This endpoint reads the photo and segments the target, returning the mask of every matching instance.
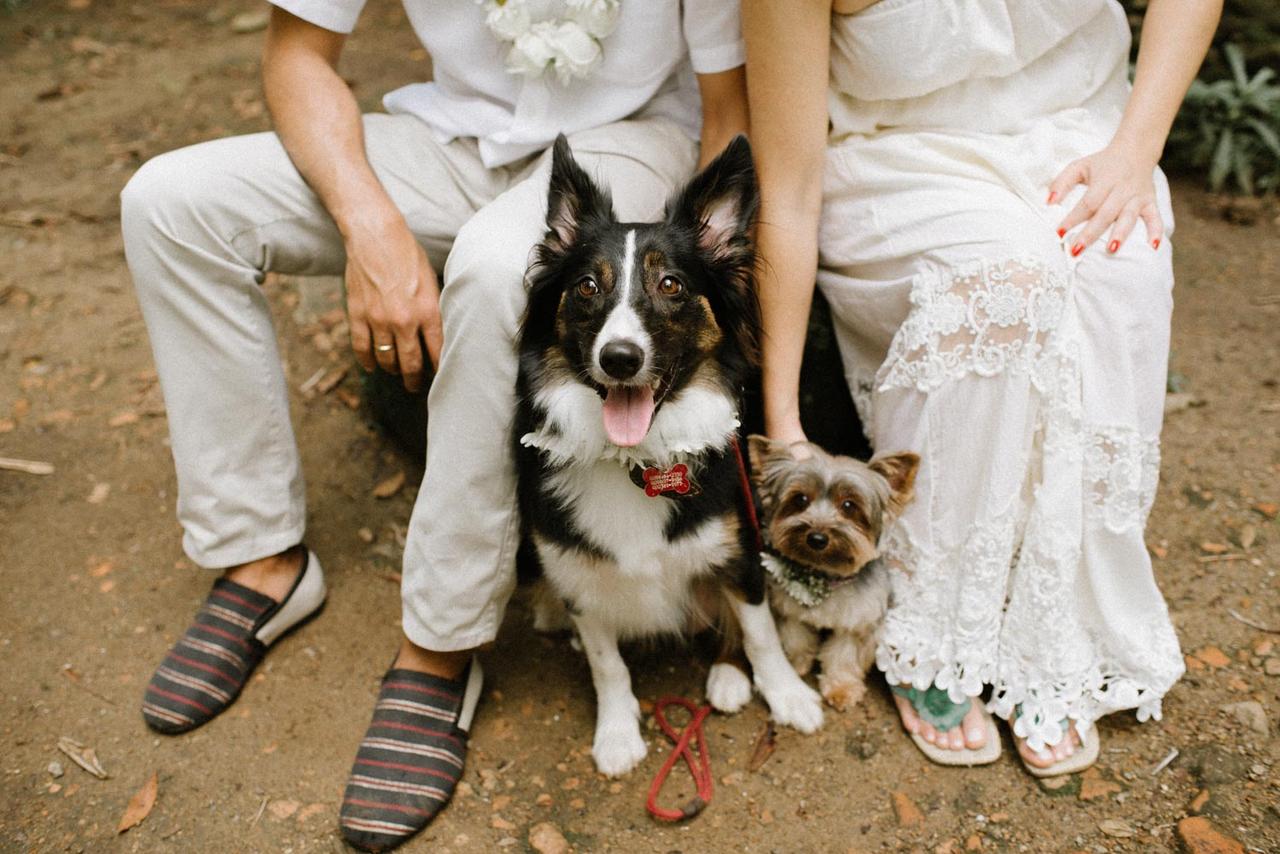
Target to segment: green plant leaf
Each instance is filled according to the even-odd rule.
[[[1238,184],[1242,191],[1250,196],[1254,194],[1253,168],[1250,156],[1244,147],[1238,145],[1233,152],[1233,163],[1235,176]]]
[[[1225,128],[1219,138],[1212,157],[1209,174],[1209,186],[1215,193],[1220,191],[1230,171],[1233,160],[1233,134],[1231,128]]]
[[[1272,153],[1276,158],[1280,159],[1280,133],[1275,129],[1269,126],[1261,120],[1254,118],[1247,119],[1247,125],[1252,128],[1262,142]]]
[[[1227,43],[1224,48],[1227,61],[1230,67],[1237,86],[1242,89],[1248,86],[1249,80],[1246,72],[1245,63],[1242,51],[1239,46],[1233,43]]]

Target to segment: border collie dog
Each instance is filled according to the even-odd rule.
[[[810,733],[823,723],[820,697],[797,676],[783,653],[765,594],[765,576],[754,553],[755,533],[743,519],[738,456],[738,392],[758,354],[759,315],[753,280],[754,253],[749,235],[759,201],[749,145],[741,136],[669,202],[661,223],[618,223],[607,191],[593,184],[561,136],[554,145],[546,233],[529,274],[529,301],[521,335],[515,439],[521,512],[553,596],[541,596],[541,605],[564,603],[589,662],[598,702],[593,754],[598,770],[613,777],[628,772],[647,754],[628,671],[618,649],[618,641],[717,625],[735,649],[739,638],[774,719]],[[735,663],[723,659],[711,668],[706,688],[708,700],[720,711],[737,712],[751,697],[751,681]]]

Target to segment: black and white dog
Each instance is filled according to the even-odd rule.
[[[554,597],[566,605],[589,661],[599,705],[592,753],[599,770],[612,777],[629,771],[647,754],[628,671],[618,651],[618,641],[718,624],[735,645],[738,635],[774,719],[810,733],[822,724],[820,697],[799,678],[784,656],[765,594],[765,579],[754,554],[754,533],[744,521],[737,454],[738,391],[758,353],[759,315],[753,276],[755,257],[749,234],[759,204],[750,148],[741,136],[669,202],[662,223],[618,223],[608,193],[591,182],[562,137],[554,144],[546,235],[530,271],[530,295],[520,343],[519,402],[515,431],[521,511]],[[723,660],[712,667],[706,687],[708,699],[719,711],[738,711],[751,697],[751,681],[738,666]]]

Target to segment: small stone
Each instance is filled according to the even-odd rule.
[[[1268,638],[1260,638],[1253,644],[1252,648],[1254,653],[1259,656],[1269,656],[1275,647],[1274,642]]]
[[[1208,666],[1215,668],[1221,668],[1230,665],[1230,660],[1221,649],[1215,646],[1207,646],[1193,654],[1195,657]]]
[[[891,796],[893,808],[899,825],[903,827],[911,827],[922,826],[924,822],[924,817],[920,810],[904,792],[893,792]]]
[[[574,798],[569,803],[570,808],[576,810],[581,810],[585,809],[586,803],[583,798]]]
[[[1185,764],[1193,771],[1202,787],[1208,787],[1235,782],[1247,778],[1250,763],[1249,760],[1219,745],[1210,743],[1194,746],[1185,752]]]
[[[372,530],[366,527],[363,527],[357,530],[357,537],[363,542],[367,544],[374,542],[374,534]]]
[[[1260,735],[1264,736],[1268,735],[1268,720],[1262,705],[1256,701],[1244,701],[1236,703],[1228,704],[1221,707],[1222,711],[1226,712],[1243,725]]]
[[[500,816],[494,816],[491,820],[490,824],[493,829],[508,831],[514,830],[516,825]]]
[[[495,797],[492,802],[491,806],[494,812],[500,811],[510,804],[512,800],[512,796],[504,794]]]
[[[529,831],[528,840],[530,847],[539,854],[566,854],[570,850],[568,842],[562,832],[553,824],[549,822],[542,822],[533,826]]]
[[[257,10],[238,14],[230,20],[230,29],[236,34],[248,34],[266,29],[269,21],[269,10]]]
[[[978,851],[982,849],[983,845],[981,837],[977,834],[972,834],[967,839],[965,843],[965,851]]]
[[[50,763],[47,768],[48,773],[54,778],[60,778],[65,774],[64,769],[61,763],[55,760]]]
[[[1099,822],[1099,828],[1105,835],[1116,838],[1127,838],[1135,836],[1137,832],[1132,825],[1125,821],[1120,819],[1107,819]]]
[[[1280,657],[1273,657],[1265,660],[1263,668],[1267,676],[1280,676]]]
[[[1010,816],[1007,812],[994,812],[987,818],[991,823],[998,824],[1006,822],[1009,820]]]
[[[1123,787],[1116,783],[1108,780],[1103,777],[1095,766],[1086,770],[1081,776],[1079,799],[1086,802],[1101,799],[1122,791]]]
[[[295,800],[277,800],[271,802],[268,806],[268,810],[276,820],[284,820],[294,815],[298,810],[300,806],[299,802]]]
[[[1204,817],[1189,817],[1177,822],[1177,835],[1188,854],[1243,854],[1244,849],[1241,843],[1221,833]]]
[[[1208,788],[1200,790],[1188,805],[1188,811],[1194,814],[1198,814],[1202,812],[1210,799],[1210,792]]]
[[[551,795],[545,792],[539,794],[535,799],[535,804],[542,807],[550,807],[553,803],[553,799]]]
[[[561,784],[561,788],[564,790],[569,791],[577,789],[581,783],[580,779],[576,777],[570,777]]]
[[[1056,776],[1037,778],[1037,782],[1041,789],[1046,794],[1053,797],[1063,797],[1077,795],[1080,790],[1081,783],[1079,778],[1073,775],[1060,775]]]

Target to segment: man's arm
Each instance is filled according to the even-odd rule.
[[[278,134],[290,158],[332,216],[343,239],[347,256],[346,279],[352,343],[358,360],[369,371],[376,365],[402,374],[406,387],[414,391],[421,386],[424,363],[420,334],[433,364],[438,358],[443,338],[438,309],[438,282],[426,256],[368,162],[365,153],[361,115],[356,100],[335,69],[346,36],[318,27],[275,7],[267,37],[263,66],[265,98]]]
[[[702,118],[701,145],[698,168],[704,168],[737,134],[746,134],[748,130],[748,114],[745,69],[741,66],[722,72],[696,75],[702,103]]]

